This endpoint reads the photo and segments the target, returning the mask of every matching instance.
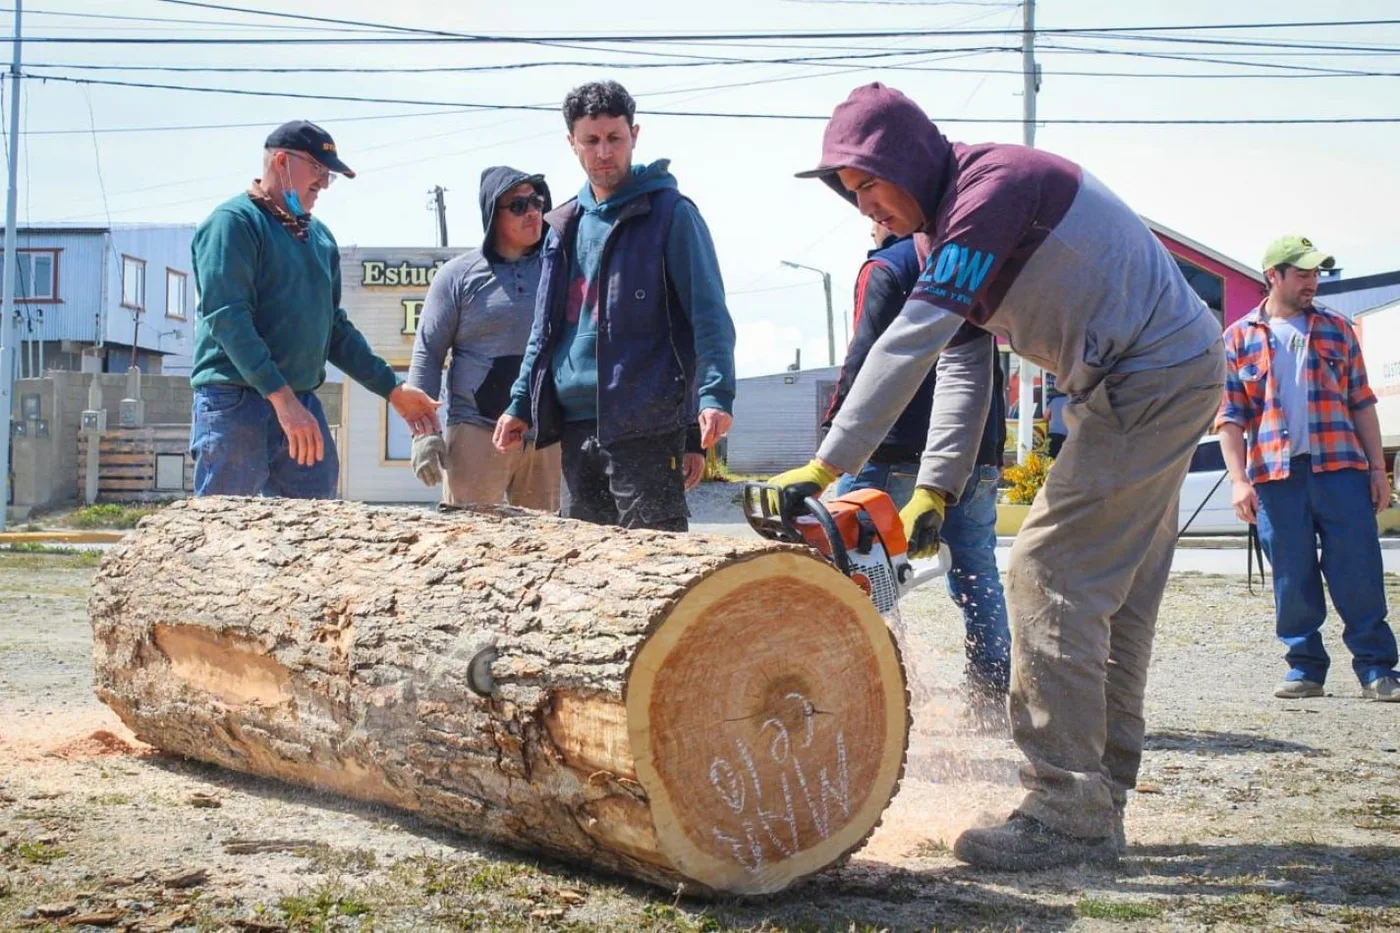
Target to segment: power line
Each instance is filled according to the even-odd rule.
[[[294,32],[366,32],[371,30],[350,27],[343,27],[336,29],[328,29],[324,27],[298,26],[281,26],[265,23],[144,16],[126,15],[103,13],[86,13],[73,11],[41,10],[26,8],[24,12],[25,16],[43,16],[106,21],[151,23],[166,25],[188,25],[222,27],[229,26],[262,31],[277,29]]]
[[[371,44],[525,44],[576,47],[610,44],[733,43],[751,41],[810,39],[835,40],[1019,35],[1022,30],[989,28],[969,29],[925,29],[673,34],[625,34],[570,36],[454,33],[342,20],[343,24],[372,26],[397,33],[391,36],[361,37],[314,37],[294,38],[272,37],[28,37],[25,42],[56,44],[177,45],[349,45]],[[1400,19],[1246,23],[1038,29],[1035,36],[1116,37],[1150,40],[1325,50],[1328,46],[1222,39],[1155,37],[1137,35],[1146,32],[1168,32],[1209,30],[1391,26],[1400,24]],[[330,19],[278,12],[277,16],[325,21]],[[1361,46],[1345,46],[1353,50],[1372,50]],[[1391,47],[1379,50],[1400,52],[1400,48]],[[215,9],[236,9],[208,4]],[[162,0],[162,2],[186,2],[182,0]]]
[[[558,113],[557,105],[491,103],[366,97],[295,92],[171,85],[51,75],[43,76],[24,75],[31,78],[79,84],[154,89],[254,97],[461,108],[470,111],[521,111]],[[1325,125],[1400,123],[1400,116],[1373,117],[1264,118],[1258,117],[1232,118],[1049,118],[1036,120],[1039,125]],[[830,114],[797,114],[709,111],[647,110],[647,116],[665,116],[756,120],[827,121]],[[991,124],[1018,124],[1024,122],[1020,118],[1002,117],[978,118],[952,117],[934,117],[936,123]]]
[[[982,53],[1013,50],[1011,46],[990,46],[964,49],[930,48],[876,51],[861,53],[849,52],[820,56],[797,56],[781,58],[711,58],[671,62],[600,62],[556,60],[468,66],[422,66],[414,67],[392,66],[225,66],[151,65],[33,62],[26,67],[57,68],[70,70],[186,73],[277,74],[423,74],[436,73],[483,73],[551,67],[631,68],[638,69],[683,68],[740,65],[785,65],[800,64],[838,67],[848,62],[936,54]]]

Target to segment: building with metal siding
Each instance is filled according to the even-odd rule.
[[[824,367],[748,378],[737,380],[733,426],[727,440],[726,459],[729,470],[739,473],[764,475],[807,462],[814,454],[820,442],[820,425],[837,382],[840,367]]]
[[[137,364],[146,372],[187,373],[192,345],[195,294],[189,253],[195,225],[136,224],[107,226],[36,224],[17,229],[17,250],[23,263],[17,291],[18,326],[14,351],[15,377],[35,376],[49,369],[123,372],[131,365],[133,339]],[[0,263],[0,277],[10,264]]]
[[[1400,270],[1342,279],[1339,269],[1334,277],[1325,277],[1319,282],[1317,303],[1354,319],[1363,312],[1400,301]]]

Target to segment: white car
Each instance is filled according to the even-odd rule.
[[[1179,510],[1179,527],[1186,535],[1233,534],[1246,534],[1249,526],[1235,516],[1231,502],[1231,486],[1227,476],[1218,436],[1205,436],[1199,441],[1181,490]]]

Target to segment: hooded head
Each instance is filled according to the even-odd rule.
[[[503,221],[499,214],[509,209],[509,203],[504,209],[501,205],[506,195],[514,189],[527,184],[544,202],[540,210],[535,212],[531,206],[522,216],[511,212],[504,222],[510,223],[513,229],[520,227],[536,230],[535,243],[544,235],[542,215],[552,209],[551,195],[543,175],[531,175],[507,166],[492,166],[482,172],[479,193],[483,229],[485,233],[483,249],[495,255],[499,255],[496,241],[497,225]]]
[[[933,221],[953,165],[951,145],[920,107],[902,93],[877,82],[857,88],[835,110],[824,131],[821,161],[816,169],[798,173],[798,177],[818,177],[876,221],[887,219],[879,215],[884,208],[869,205],[844,183],[869,175],[900,190],[921,213],[924,227]],[[901,236],[914,230],[890,228]]]

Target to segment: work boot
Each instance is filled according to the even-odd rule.
[[[1400,702],[1400,680],[1393,676],[1384,675],[1378,677],[1362,687],[1362,697],[1381,702]]]
[[[1304,679],[1298,680],[1286,680],[1280,683],[1273,693],[1275,697],[1285,699],[1299,699],[1321,697],[1325,695],[1324,685],[1318,682]]]
[[[1120,852],[1114,835],[1092,838],[1075,837],[1055,831],[1037,820],[1017,811],[1001,826],[967,830],[958,837],[953,848],[954,856],[975,867],[1004,871],[1036,871],[1060,867],[1072,867],[1082,864],[1113,864]]]

